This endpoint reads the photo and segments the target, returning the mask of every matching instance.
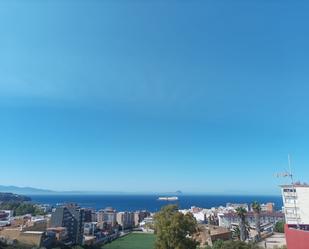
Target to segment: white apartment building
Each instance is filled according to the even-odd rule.
[[[235,211],[227,213],[220,213],[218,214],[219,224],[220,227],[231,228],[235,225],[239,225],[240,221],[240,219]],[[260,215],[260,221],[261,225],[272,224],[274,224],[279,221],[283,221],[284,219],[284,214],[281,212],[261,212]],[[254,212],[251,211],[246,214],[246,221],[251,227],[255,227],[255,216]]]
[[[305,224],[309,225],[309,185],[305,184],[296,184],[292,185],[282,185],[281,188],[284,207],[285,218],[287,224]]]

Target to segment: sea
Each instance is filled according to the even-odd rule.
[[[210,195],[179,195],[177,201],[164,201],[158,200],[159,195],[33,195],[31,196],[33,203],[44,204],[55,206],[67,203],[75,203],[82,207],[96,209],[96,210],[103,209],[107,207],[112,207],[118,211],[129,211],[146,210],[152,212],[156,212],[160,210],[162,206],[169,204],[177,204],[182,209],[188,209],[193,206],[204,208],[209,208],[221,206],[226,206],[227,203],[245,203],[249,204],[255,201],[262,203],[273,202],[277,210],[281,210],[283,205],[281,196],[256,196]]]

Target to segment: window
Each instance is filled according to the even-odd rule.
[[[297,199],[294,197],[286,197],[285,199],[285,203],[292,204],[294,204],[294,201]]]
[[[288,193],[292,192],[296,192],[296,189],[292,189],[288,188],[290,189],[284,189],[283,192],[288,192]]]

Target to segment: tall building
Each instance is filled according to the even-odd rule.
[[[281,186],[284,209],[286,222],[285,229],[285,233],[287,244],[287,249],[308,249],[309,241],[309,185],[305,184],[295,184],[293,185],[285,185]]]
[[[287,225],[288,224],[309,224],[309,185],[305,184],[294,184],[294,186],[290,185],[282,185],[281,188],[284,207],[285,217]]]
[[[84,225],[84,235],[94,235],[96,231],[97,227],[97,222],[85,222]]]
[[[97,216],[97,222],[102,225],[108,229],[111,229],[115,227],[116,223],[116,210],[110,207],[108,207],[102,210],[98,211]]]
[[[132,212],[118,212],[117,215],[117,223],[124,229],[133,228],[134,226],[134,213]]]
[[[74,244],[82,244],[83,240],[83,230],[85,218],[85,210],[81,208],[74,204],[70,204],[65,206],[57,207],[52,214],[51,219],[51,227],[64,227],[67,229],[68,239]]]
[[[95,211],[91,209],[84,209],[85,215],[85,222],[95,222],[96,220],[94,214],[95,216]]]

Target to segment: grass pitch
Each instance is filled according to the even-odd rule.
[[[102,249],[154,249],[155,237],[155,235],[151,234],[132,233],[124,237],[118,239],[110,243],[103,246]]]

